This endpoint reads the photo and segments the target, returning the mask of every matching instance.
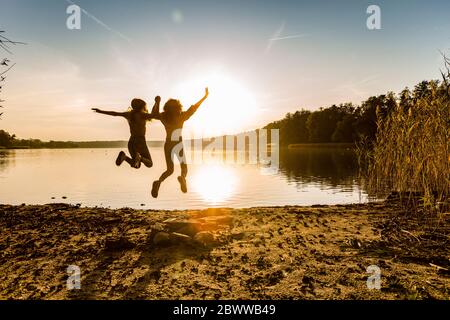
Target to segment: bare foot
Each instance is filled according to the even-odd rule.
[[[118,155],[117,159],[116,160],[116,165],[119,166],[121,165],[126,158],[126,156],[125,152],[121,151]]]
[[[151,194],[153,198],[157,198],[158,196],[159,189],[160,185],[160,181],[158,180],[154,181],[153,184]]]

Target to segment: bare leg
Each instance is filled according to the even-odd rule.
[[[154,198],[158,197],[159,188],[161,183],[171,175],[173,174],[174,170],[174,164],[171,155],[172,148],[171,144],[167,143],[165,143],[164,148],[166,164],[166,171],[162,173],[162,174],[159,179],[153,182],[152,189],[151,193]]]
[[[146,142],[145,137],[141,137],[143,138],[139,138],[136,144],[136,147],[141,157],[141,161],[146,167],[150,168],[153,166],[153,162],[151,156]]]
[[[161,183],[162,182],[166,179],[171,175],[174,173],[174,164],[171,158],[170,157],[168,162],[166,158],[167,166],[166,171],[161,175],[158,181]]]
[[[132,167],[134,167],[134,162],[131,157],[126,156],[125,161]]]
[[[188,192],[187,191],[187,185],[186,178],[188,170],[185,157],[184,154],[184,150],[181,150],[179,159],[180,163],[181,171],[181,176],[178,177],[178,180],[180,184],[181,190],[184,193]]]
[[[138,151],[139,149],[139,137],[137,137],[131,136],[128,143],[128,150],[131,156],[132,157],[124,160],[128,162],[131,167],[136,169],[140,168],[141,162],[141,156]]]
[[[181,176],[185,178],[187,177],[188,169],[187,165],[186,163],[182,163],[180,164],[181,170]]]
[[[153,165],[152,159],[150,158],[148,158],[142,157],[141,161],[143,162],[146,167],[151,168]]]

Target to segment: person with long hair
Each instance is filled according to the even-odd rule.
[[[170,99],[165,103],[163,112],[159,113],[159,105],[153,108],[152,113],[155,119],[159,119],[165,127],[166,133],[166,137],[164,146],[164,150],[166,165],[166,171],[163,172],[159,179],[153,182],[151,194],[155,198],[157,198],[160,186],[163,181],[173,174],[174,170],[173,156],[177,157],[180,163],[181,170],[181,174],[178,178],[182,192],[187,193],[187,185],[186,181],[187,171],[187,166],[184,151],[182,137],[182,129],[184,124],[197,110],[204,101],[205,101],[209,94],[208,88],[205,88],[205,96],[195,104],[190,107],[187,111],[182,111],[183,107],[179,100],[174,99]]]
[[[153,166],[152,160],[146,141],[146,123],[152,119],[154,119],[154,115],[148,113],[146,101],[136,98],[131,101],[131,109],[125,112],[105,111],[93,107],[92,110],[98,113],[113,116],[120,116],[125,118],[128,122],[130,130],[130,137],[128,143],[128,150],[131,157],[127,156],[124,151],[120,152],[116,160],[116,165],[119,166],[125,161],[133,168],[140,168],[142,162],[145,166],[149,168]],[[161,99],[158,95],[155,99],[155,103],[153,109],[159,109],[159,105]]]

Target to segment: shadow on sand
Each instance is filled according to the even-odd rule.
[[[122,240],[116,243],[113,248],[104,247],[95,260],[94,266],[88,274],[84,276],[82,269],[81,290],[70,290],[67,298],[76,300],[105,299],[160,299],[166,297],[160,290],[151,290],[152,284],[155,288],[163,283],[165,287],[176,284],[176,274],[168,274],[162,270],[181,261],[187,259],[199,262],[210,259],[210,252],[215,248],[221,247],[222,243],[207,246],[203,246],[186,243],[178,243],[165,246],[156,246],[153,242],[154,232],[150,232],[146,240],[137,245],[126,240]],[[168,291],[172,291],[169,286]]]

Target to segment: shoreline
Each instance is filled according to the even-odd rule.
[[[394,203],[376,203],[363,204],[269,207],[239,209],[223,208],[200,210],[162,210],[116,209],[80,207],[64,204],[34,205],[0,205],[0,299],[341,299],[450,299],[450,217],[448,213],[431,223],[427,217],[406,217]],[[68,278],[67,267],[71,265],[79,266],[81,273],[81,290],[68,290],[66,284]],[[381,271],[381,290],[367,288],[368,266],[377,265]],[[433,223],[439,223],[438,233]]]
[[[303,143],[289,144],[286,149],[293,150],[305,148],[332,148],[330,149],[337,148],[352,149],[356,149],[357,144],[356,142],[350,143],[341,143],[326,142],[322,143]]]
[[[11,147],[0,146],[0,150],[28,150],[51,149],[114,149],[127,148],[128,141],[122,141],[53,141],[58,146],[44,146],[40,147],[20,146],[9,146]],[[294,150],[305,148],[327,148],[334,149],[339,148],[348,149],[352,149],[356,148],[356,143],[341,143],[325,142],[323,143],[304,143],[292,144],[280,146],[281,149]],[[146,140],[147,144],[151,147],[163,147],[165,141],[161,140]],[[193,141],[188,139],[184,141],[189,144]],[[209,140],[214,138],[204,138],[204,140]],[[50,142],[45,141],[44,144],[50,144]],[[72,145],[68,145],[64,146],[64,144],[74,144]]]

